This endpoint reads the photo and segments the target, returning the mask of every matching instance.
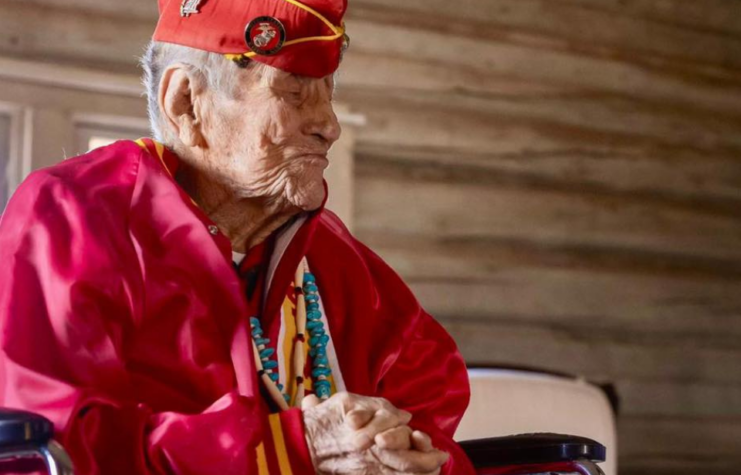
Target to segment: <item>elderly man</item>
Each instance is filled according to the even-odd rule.
[[[329,148],[341,132],[332,108],[333,76],[347,41],[342,21],[346,0],[230,0],[188,1],[160,0],[160,21],[144,61],[154,140],[122,141],[33,174],[19,187],[0,223],[0,311],[2,318],[2,405],[38,411],[52,419],[80,474],[186,474],[471,473],[472,468],[451,437],[467,404],[468,386],[464,364],[451,338],[421,308],[395,273],[368,249],[352,237],[336,216],[322,207],[327,198],[323,178]]]

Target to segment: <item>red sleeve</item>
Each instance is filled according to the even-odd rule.
[[[467,371],[463,360],[454,342],[445,330],[426,313],[422,313],[416,320],[414,327],[405,340],[403,347],[398,357],[381,380],[379,387],[381,396],[389,400],[396,406],[414,414],[410,426],[430,435],[436,448],[449,452],[451,458],[443,468],[442,473],[448,475],[467,475],[475,472],[468,458],[452,437],[468,405],[470,392]]]
[[[121,335],[124,325],[136,325],[142,283],[137,267],[125,264],[137,261],[122,220],[115,211],[128,209],[128,196],[106,195],[105,203],[83,203],[81,192],[44,173],[33,175],[14,195],[0,223],[0,406],[20,408],[43,414],[54,422],[62,444],[67,448],[80,474],[186,474],[255,475],[286,473],[286,465],[295,473],[314,473],[304,436],[301,413],[296,409],[270,417],[259,397],[244,397],[231,390],[193,411],[170,411],[168,407],[151,407],[138,401],[124,357],[126,343]]]
[[[254,413],[255,402],[230,392],[200,414],[186,414],[171,412],[155,412],[141,404],[106,401],[96,398],[80,398],[78,405],[71,413],[62,442],[71,455],[78,474],[161,474],[200,475],[217,473],[221,475],[304,474],[314,473],[304,434],[301,410],[296,408],[277,414]]]
[[[376,383],[374,395],[384,397],[397,407],[409,411],[413,416],[410,425],[430,435],[436,447],[449,453],[451,457],[442,470],[443,474],[453,475],[473,475],[475,471],[468,458],[452,437],[468,405],[470,392],[467,369],[454,341],[446,331],[429,315],[422,309],[410,290],[397,274],[377,255],[360,242],[354,240],[354,247],[360,252],[374,288],[373,315],[364,320],[372,320],[363,335],[372,335],[373,351],[369,359],[370,365],[376,367],[373,372]]]

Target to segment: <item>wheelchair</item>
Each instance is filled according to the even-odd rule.
[[[604,415],[609,405],[606,397],[589,384],[569,376],[537,373],[526,369],[500,368],[469,369],[472,391],[472,403],[456,435],[456,439],[475,467],[478,475],[549,475],[560,474],[605,475],[598,465],[607,459],[607,448],[592,438],[554,433],[533,433],[461,440],[461,436],[491,434],[491,427],[510,432],[514,428],[489,408],[484,411],[476,409],[477,400],[497,401],[501,413],[510,413],[513,408],[505,401],[508,397],[521,403],[523,386],[532,393],[532,386],[542,393],[544,387],[551,392],[550,399],[555,402],[559,397],[554,392],[566,389],[570,400],[578,399],[577,394],[582,394],[582,398],[575,402],[579,412],[567,415],[567,419],[581,421],[574,429],[584,431],[584,418],[600,422],[609,430],[595,433],[614,444],[614,420],[611,413]],[[0,409],[0,474],[46,471],[50,475],[73,475],[73,465],[63,448],[53,440],[53,423],[40,415],[12,409]],[[565,426],[549,426],[541,414],[531,414],[532,427],[562,428]],[[590,397],[597,412],[590,413],[589,404]],[[520,429],[526,416],[517,417]],[[566,404],[556,401],[558,407],[563,408]],[[5,472],[4,467],[13,467]],[[608,474],[614,471],[614,464]]]
[[[605,447],[593,440],[581,437],[553,434],[528,434],[466,441],[459,443],[476,467],[478,475],[517,475],[563,473],[587,475],[604,475],[596,464],[605,460]],[[7,466],[12,468],[12,473],[18,473],[25,470],[35,472],[40,468],[38,463],[22,463],[28,459],[34,459],[43,463],[49,475],[74,475],[72,463],[62,447],[53,440],[53,425],[49,420],[37,414],[11,409],[0,409],[0,461],[20,462]]]

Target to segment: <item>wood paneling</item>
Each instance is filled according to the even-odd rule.
[[[618,380],[612,381],[621,387],[620,395],[622,404],[625,409],[624,416],[634,418],[643,416],[652,417],[660,416],[666,418],[673,417],[679,419],[687,416],[690,407],[694,418],[721,419],[725,418],[729,421],[734,421],[741,418],[741,385],[723,381],[713,383],[704,381],[637,381],[632,379]]]
[[[510,152],[494,150],[496,145],[492,140],[492,150],[475,151],[453,146],[395,145],[392,150],[382,144],[365,142],[358,147],[363,168],[405,167],[408,172],[448,180],[461,180],[473,182],[521,182],[557,188],[575,188],[599,191],[606,194],[625,193],[634,196],[644,196],[681,202],[702,203],[731,211],[737,210],[741,200],[741,171],[736,157],[715,155],[685,150],[662,150],[631,148],[615,150],[565,146],[551,150],[533,151],[525,149]]]
[[[486,75],[494,74],[515,81],[536,82],[581,88],[587,91],[603,90],[611,93],[686,105],[699,105],[706,109],[738,114],[741,97],[737,71],[726,67],[697,66],[689,69],[680,68],[661,59],[636,61],[633,50],[622,51],[619,41],[607,42],[599,54],[563,46],[569,42],[554,31],[548,38],[525,30],[514,39],[495,33],[501,30],[496,24],[480,26],[472,18],[448,19],[449,4],[443,11],[427,10],[436,23],[431,24],[410,6],[406,9],[369,2],[360,2],[357,15],[350,13],[348,29],[353,39],[353,53],[441,64],[449,68],[470,70]],[[140,6],[129,14],[117,8],[97,8],[97,15],[86,2],[81,10],[60,6],[60,2],[48,2],[44,8],[24,0],[3,0],[3,7],[13,14],[0,16],[0,52],[17,56],[61,59],[72,62],[133,71],[134,58],[140,55],[156,20],[145,21],[137,16],[143,13]],[[551,2],[511,2],[505,4],[480,0],[468,3],[469,16],[478,12],[479,18],[497,18],[496,11],[514,12],[518,18],[543,18],[548,21],[550,9],[566,10],[569,2],[552,2],[560,7],[549,7]],[[674,45],[678,51],[700,44],[699,50],[728,51],[704,44],[695,37],[666,42]],[[573,28],[574,19],[566,18],[561,28],[574,34],[581,28]],[[658,22],[654,21],[644,29],[644,37],[651,36]],[[622,17],[609,11],[600,18],[607,22]],[[588,32],[583,33],[579,45],[593,45]],[[602,25],[594,18],[588,17],[580,23]],[[580,14],[596,15],[595,10],[583,7]],[[719,42],[732,51],[732,38]],[[619,37],[641,38],[629,30]],[[425,6],[420,2],[416,2],[417,11]]]
[[[741,311],[741,295],[735,291],[738,287],[739,268],[714,267],[712,262],[677,262],[673,255],[637,255],[623,250],[550,247],[524,241],[447,241],[435,244],[417,236],[372,235],[361,232],[360,237],[405,276],[426,309],[439,317],[469,319],[480,321],[517,321],[559,326],[584,325],[605,332],[654,341],[656,337],[669,336],[703,337],[705,345],[737,349],[741,331],[741,321],[736,317]]]
[[[712,77],[651,65],[636,64],[613,57],[596,57],[563,50],[540,48],[538,44],[525,45],[448,35],[442,32],[427,30],[411,30],[407,25],[401,26],[356,21],[347,23],[358,39],[352,46],[362,52],[407,57],[444,64],[452,68],[470,68],[486,74],[497,74],[507,77],[582,88],[586,91],[600,90],[616,94],[680,105],[698,105],[707,110],[714,110],[737,115],[741,97],[737,74],[724,71]]]
[[[622,396],[623,414],[619,421],[621,475],[736,474],[741,463],[741,247],[741,2],[734,0],[461,0],[351,0],[347,24],[352,43],[340,72],[338,99],[366,117],[368,124],[357,132],[355,223],[359,235],[403,275],[429,311],[444,321],[469,360],[540,366],[613,382]],[[155,24],[155,1],[0,0],[0,55],[136,74],[136,62]],[[52,89],[37,101],[63,100],[70,108],[77,98],[55,99]]]
[[[741,24],[738,20],[741,9],[735,2],[717,1],[709,8],[698,8],[695,2],[638,2],[535,0],[465,0],[457,2],[455,9],[443,0],[406,0],[402,7],[392,0],[358,0],[352,4],[349,16],[363,18],[383,18],[384,13],[392,11],[398,23],[405,23],[472,37],[494,39],[525,44],[532,43],[553,48],[568,49],[596,55],[619,56],[626,61],[636,61],[643,56],[650,60],[675,60],[678,67],[686,67],[688,62],[704,65],[710,69],[741,64]]]
[[[738,473],[739,460],[738,442],[741,438],[741,420],[737,417],[724,416],[717,417],[696,417],[692,416],[676,417],[623,417],[619,422],[619,437],[618,444],[622,465],[619,472],[640,475],[665,475],[730,474]]]
[[[741,377],[737,370],[741,362],[741,353],[733,348],[704,348],[699,338],[694,341],[687,336],[645,337],[640,342],[625,334],[613,334],[591,326],[587,320],[581,324],[560,324],[557,320],[553,325],[517,322],[517,318],[500,323],[496,317],[489,321],[454,318],[441,318],[442,322],[460,344],[460,350],[469,361],[484,363],[520,364],[560,371],[570,371],[598,381],[629,380],[651,383],[660,380],[667,382],[706,383],[714,385],[741,386]],[[623,406],[622,411],[627,414],[640,412],[630,406]],[[729,419],[734,408],[728,407]],[[517,294],[511,293],[513,299]],[[685,412],[685,416],[693,415]]]
[[[133,73],[137,71],[137,58],[141,56],[155,24],[154,19],[146,21],[131,16],[112,13],[105,14],[55,5],[42,6],[23,0],[1,0],[0,8],[0,54],[30,60],[49,62],[54,61],[112,71]]]
[[[610,381],[616,385],[620,398],[621,415],[618,420],[618,451],[620,455],[619,473],[636,474],[668,474],[690,475],[701,473],[736,474],[739,462],[738,443],[741,438],[741,376],[738,369],[741,364],[741,352],[736,348],[704,347],[713,346],[712,337],[707,335],[686,336],[658,335],[636,339],[637,331],[604,331],[597,322],[585,321],[579,324],[557,321],[552,326],[544,323],[523,324],[515,317],[509,323],[495,316],[489,321],[469,321],[460,318],[444,319],[443,323],[461,345],[461,351],[468,360],[504,364],[529,365],[584,375],[596,381]],[[513,289],[510,293],[511,300],[521,298]]]
[[[408,181],[386,176],[378,178],[367,177],[358,181],[358,193],[373,198],[357,200],[357,230],[373,229],[403,233],[407,230],[443,238],[492,237],[503,239],[530,239],[553,245],[613,246],[644,251],[681,253],[691,256],[721,258],[741,262],[741,218],[723,213],[707,213],[703,208],[609,195],[579,190],[552,190],[526,186],[477,184],[450,186],[440,182],[416,181],[412,187]]]
[[[469,361],[537,366],[613,382],[623,399],[619,430],[620,473],[630,474],[736,473],[741,463],[741,262],[741,55],[741,4],[734,2],[641,1],[463,0],[450,10],[440,0],[411,0],[398,7],[389,0],[361,0],[348,25],[355,39],[340,80],[339,97],[367,115],[369,124],[359,132],[356,229],[361,237],[404,276],[425,307],[445,323]]]
[[[26,3],[33,4],[37,6],[46,8],[53,7],[69,10],[83,11],[95,14],[112,15],[127,20],[131,18],[137,18],[151,22],[156,17],[158,10],[158,1],[146,0],[107,1],[95,0],[22,0]]]
[[[699,111],[688,107],[674,107],[637,100],[595,93],[547,94],[519,94],[509,97],[502,97],[492,93],[463,94],[452,92],[440,92],[433,96],[408,89],[390,90],[383,88],[372,89],[346,88],[340,90],[340,97],[369,108],[371,104],[383,104],[391,100],[402,109],[433,109],[457,114],[469,114],[475,117],[486,116],[503,123],[526,124],[553,134],[561,133],[567,141],[579,132],[609,141],[604,145],[615,147],[624,146],[629,144],[669,148],[674,147],[708,152],[735,153],[741,151],[741,140],[733,133],[741,128],[741,117],[724,116],[717,113]]]

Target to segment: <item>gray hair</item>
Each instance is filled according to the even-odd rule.
[[[238,63],[228,59],[223,55],[170,43],[151,41],[140,61],[143,71],[143,83],[148,102],[148,109],[150,124],[154,138],[166,144],[171,145],[174,138],[170,136],[169,131],[162,117],[158,102],[158,95],[162,75],[169,66],[180,63],[189,66],[196,77],[201,79],[208,88],[231,95],[235,89],[236,82],[239,76],[237,70],[247,68],[248,61]],[[252,69],[261,63],[249,62]]]
[[[143,82],[148,103],[148,111],[153,138],[167,145],[174,145],[175,138],[171,135],[166,123],[163,118],[159,107],[158,96],[162,75],[167,68],[175,64],[184,64],[190,67],[196,78],[200,79],[208,88],[231,96],[235,93],[237,84],[240,79],[239,70],[249,69],[253,74],[257,74],[264,81],[269,82],[275,70],[269,66],[259,62],[245,59],[238,62],[228,59],[222,54],[210,52],[170,43],[151,41],[140,61],[143,71]],[[334,72],[334,86],[337,86],[338,72]]]

